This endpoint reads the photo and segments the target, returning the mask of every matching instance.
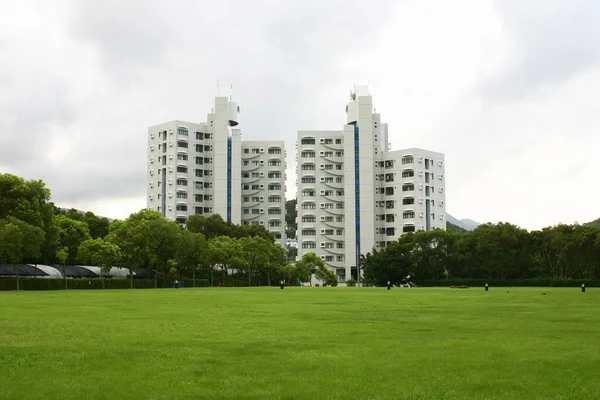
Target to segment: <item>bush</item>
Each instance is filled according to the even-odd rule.
[[[130,279],[117,279],[111,278],[105,279],[99,278],[85,279],[78,278],[67,280],[68,289],[130,289]],[[19,283],[20,289],[25,290],[64,290],[64,279],[50,279],[20,278]],[[16,280],[13,278],[0,279],[0,290],[16,290]],[[150,288],[154,288],[154,280],[137,280],[133,279],[133,287],[137,289]]]
[[[487,282],[490,287],[575,287],[579,287],[582,283],[589,287],[600,287],[600,280],[580,279],[548,278],[530,278],[528,279],[489,280],[483,279],[459,279],[437,280],[435,281],[431,280],[420,282],[419,286],[428,287],[439,287],[460,286],[464,285],[472,287],[484,287]]]
[[[357,281],[353,279],[350,279],[346,281],[346,285],[349,287],[355,287],[357,285]]]

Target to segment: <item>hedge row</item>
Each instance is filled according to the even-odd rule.
[[[130,279],[116,279],[112,278],[108,279],[96,278],[91,279],[67,279],[68,289],[130,289]],[[21,290],[63,290],[65,284],[63,279],[47,279],[23,278],[19,280],[19,286]],[[154,280],[150,279],[133,279],[133,287],[136,289],[154,288]],[[7,278],[5,279],[0,279],[0,291],[5,290],[16,290],[16,278]],[[158,288],[173,287],[173,281],[158,280]],[[196,287],[206,287],[210,284],[207,279],[196,279]],[[186,288],[193,287],[193,280],[184,280]]]
[[[580,279],[548,278],[531,278],[529,279],[490,280],[480,279],[464,279],[432,280],[420,282],[419,286],[428,287],[440,287],[459,286],[464,285],[472,287],[483,287],[487,282],[490,287],[574,287],[578,287],[584,284],[588,287],[600,287],[600,280]]]

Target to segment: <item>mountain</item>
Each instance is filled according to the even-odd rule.
[[[447,222],[448,222],[464,229],[468,231],[474,230],[477,226],[481,225],[481,224],[477,222],[470,219],[463,219],[459,220],[451,215],[447,213],[446,214],[446,218]]]
[[[592,226],[600,229],[600,218],[599,218],[595,220],[590,222],[585,223],[582,225],[588,226]]]

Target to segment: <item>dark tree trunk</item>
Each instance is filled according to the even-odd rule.
[[[63,273],[65,286],[65,290],[69,289],[68,288],[67,278],[66,271],[66,264],[63,264]]]
[[[195,268],[196,270],[195,265],[192,270],[193,270],[193,286],[195,289],[196,285],[196,279]]]
[[[158,266],[159,265],[155,264],[155,271],[154,284],[154,288],[157,288],[158,270]]]
[[[13,264],[13,266],[16,278],[16,290],[18,291],[20,290],[19,283],[19,277],[18,272],[16,268],[16,264]]]

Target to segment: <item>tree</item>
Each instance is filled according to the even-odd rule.
[[[361,257],[361,264],[365,282],[371,284],[379,286],[385,286],[389,280],[391,284],[396,285],[403,284],[411,273],[412,267],[412,261],[413,233],[406,233],[383,249],[378,251],[375,249],[371,252]]]
[[[67,247],[62,247],[64,248],[59,249],[56,254],[56,258],[60,261],[62,266],[63,266],[63,275],[65,287],[65,290],[69,289],[68,288],[66,269],[66,264],[67,260],[69,257],[69,252]]]
[[[193,285],[195,288],[196,282],[196,271],[199,265],[206,263],[207,251],[207,242],[203,234],[199,233],[194,233],[188,230],[182,232],[180,240],[177,246],[176,257],[177,262],[178,262],[180,278],[184,270],[188,268],[191,270],[193,278]]]
[[[297,204],[297,199],[292,199],[285,202],[286,214],[286,237],[290,239],[295,239],[296,237],[297,224],[296,220],[297,216],[297,212],[296,208]]]
[[[48,214],[53,215],[51,204],[47,203],[50,197],[50,191],[41,180],[35,181],[25,181],[23,178],[9,174],[0,174],[0,218],[4,218],[11,216],[30,225],[43,229],[48,221]]]
[[[191,215],[186,222],[186,228],[192,232],[197,233],[201,233],[205,235],[206,239],[211,239],[219,236],[236,237],[235,226],[230,223],[225,222],[219,214],[214,214],[207,217],[200,215]]]
[[[50,191],[41,180],[35,180],[27,181],[22,178],[9,174],[4,174],[0,173],[0,220],[9,217],[13,217],[31,226],[36,227],[45,232],[44,241],[35,259],[40,260],[50,263],[54,260],[56,245],[56,232],[53,228],[54,214],[53,210],[54,206],[49,202],[50,196]]]
[[[302,259],[295,264],[293,269],[289,269],[290,273],[290,278],[294,283],[301,282],[306,282],[310,281],[311,274],[316,272],[319,266],[324,266],[322,259],[312,252],[310,252],[303,255]]]
[[[101,218],[97,217],[94,213],[90,212],[86,212],[84,216],[85,218],[84,222],[88,225],[89,230],[90,234],[93,239],[98,238],[104,238],[108,235],[109,231],[109,222],[107,218]]]
[[[258,272],[259,268],[264,266],[270,261],[273,251],[273,246],[276,246],[271,241],[259,236],[253,237],[244,237],[239,240],[243,253],[243,255],[248,272],[248,283],[251,287],[252,274],[254,270]]]
[[[328,268],[323,265],[318,265],[315,273],[315,277],[323,282],[324,285],[335,286],[339,285],[338,284],[338,280],[336,274]]]
[[[64,215],[58,215],[54,218],[58,228],[59,248],[67,247],[69,256],[66,263],[75,264],[79,246],[85,241],[91,238],[87,224],[82,221],[72,219]]]
[[[19,290],[19,277],[16,264],[21,263],[23,258],[23,248],[22,250],[23,233],[15,223],[8,222],[0,228],[0,243],[2,243],[0,258],[8,263],[13,264],[16,280],[16,290]]]
[[[121,251],[118,245],[112,243],[101,238],[89,239],[85,241],[78,247],[77,260],[83,263],[87,263],[101,267],[102,276],[105,277],[113,266],[118,263],[121,257]]]
[[[0,220],[0,259],[8,263],[13,264],[16,280],[16,289],[19,290],[19,276],[16,264],[26,261],[37,260],[39,256],[41,247],[44,240],[44,232],[40,228],[33,226],[14,217],[8,217]]]
[[[247,261],[244,260],[242,247],[239,241],[233,238],[226,236],[219,236],[209,240],[209,256],[210,264],[221,268],[223,279],[223,285],[225,285],[225,278],[229,269],[241,269],[247,266]]]
[[[110,225],[110,233],[107,238],[110,242],[118,245],[121,250],[123,262],[128,265],[131,273],[132,266],[154,269],[155,288],[157,287],[159,270],[167,273],[169,269],[167,261],[175,258],[177,247],[182,231],[176,222],[168,220],[156,211],[145,209],[130,215],[125,221],[116,221]]]

